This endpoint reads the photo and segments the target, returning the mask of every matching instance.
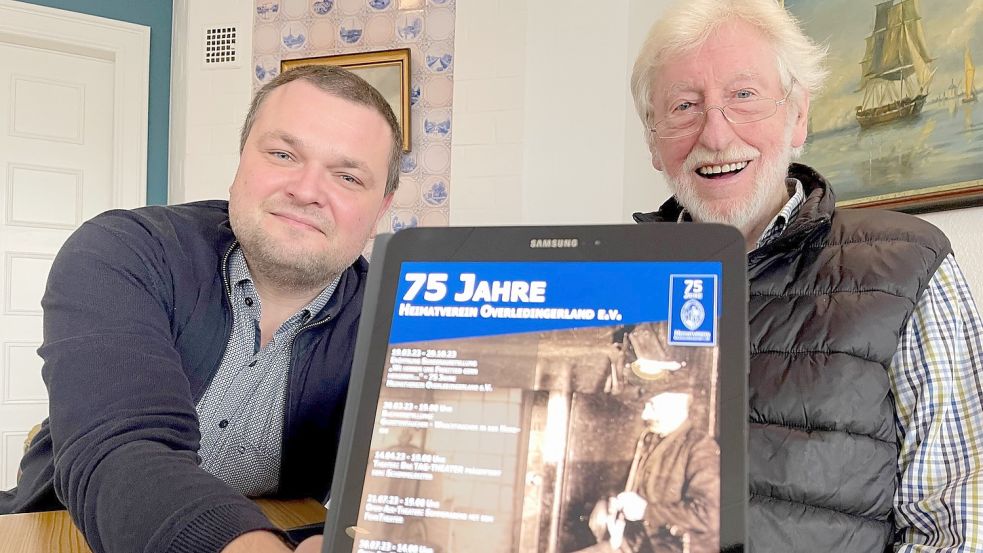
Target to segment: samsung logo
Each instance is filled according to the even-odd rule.
[[[530,248],[574,248],[578,247],[578,239],[574,238],[565,238],[561,239],[534,239],[530,240]]]

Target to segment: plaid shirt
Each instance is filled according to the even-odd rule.
[[[951,253],[935,273],[900,337],[899,346],[888,370],[895,401],[897,438],[899,446],[898,472],[899,484],[894,500],[895,525],[899,533],[895,544],[898,553],[961,552],[983,552],[983,324],[962,272]],[[790,199],[765,230],[755,246],[760,247],[778,238],[798,212],[805,197],[802,185],[798,180],[788,179]]]

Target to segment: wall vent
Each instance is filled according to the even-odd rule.
[[[204,33],[204,66],[209,67],[226,67],[238,64],[237,37],[237,30],[235,26],[224,26],[220,27],[206,27]]]

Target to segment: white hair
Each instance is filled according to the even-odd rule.
[[[827,47],[816,43],[803,33],[796,19],[778,4],[777,0],[677,0],[653,26],[636,59],[631,77],[630,86],[637,113],[646,129],[651,128],[651,100],[652,85],[662,67],[676,57],[691,52],[706,42],[721,25],[734,21],[742,21],[759,30],[773,47],[776,55],[776,65],[783,87],[787,91],[794,80],[798,85],[791,90],[792,105],[796,105],[805,90],[814,98],[819,92],[828,73],[824,65]],[[645,132],[650,141],[652,133]]]

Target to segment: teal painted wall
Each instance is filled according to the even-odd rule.
[[[172,14],[172,4],[170,0],[22,0],[28,3],[143,25],[151,27],[150,48],[148,134],[147,179],[147,204],[167,204],[168,143]]]

